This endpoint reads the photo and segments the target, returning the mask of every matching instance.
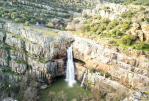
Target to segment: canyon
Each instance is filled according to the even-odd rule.
[[[37,81],[45,85],[40,85],[40,89],[41,91],[47,87],[51,87],[55,81],[57,77],[66,77],[66,81],[68,81],[71,88],[73,83],[77,81],[81,83],[80,87],[82,87],[91,91],[94,98],[88,99],[91,101],[100,101],[102,98],[106,101],[144,101],[149,99],[149,52],[142,50],[137,50],[136,48],[128,47],[127,48],[118,46],[114,46],[111,41],[105,38],[102,39],[101,35],[94,35],[99,39],[94,41],[91,34],[88,38],[84,37],[87,32],[82,33],[80,30],[80,36],[73,34],[73,31],[62,31],[57,29],[47,28],[41,24],[31,25],[27,26],[21,23],[15,23],[9,20],[0,19],[5,21],[0,23],[0,89],[5,88],[7,89],[9,93],[8,95],[15,99],[15,97],[18,95],[13,92],[11,94],[11,89],[14,86],[9,82],[12,82],[16,85],[21,88],[21,83],[28,79],[33,80],[32,78],[28,78],[30,74],[30,76],[37,79]],[[95,17],[101,15],[100,21],[103,18],[108,18],[110,23],[116,19],[121,18],[121,14],[128,11],[133,10],[123,5],[111,3],[98,3],[94,9],[85,9],[75,17],[75,13],[73,19],[69,19],[70,21],[64,21],[65,24],[71,21],[73,21],[67,25],[70,27],[75,26],[81,28],[81,24],[88,20],[87,16],[88,17],[93,17],[90,23],[94,24],[100,20]],[[149,42],[148,23],[143,23],[139,24],[135,19],[129,29],[130,30],[125,31],[127,35],[133,35],[136,37],[136,41],[144,41],[147,43]],[[51,12],[55,13],[54,8],[45,4],[31,3],[28,1],[24,1],[18,0],[19,3],[30,8],[30,5],[35,5],[37,8],[41,6],[43,11]],[[67,13],[64,13],[64,9],[57,9],[57,13],[60,15],[67,15]],[[138,20],[144,17],[148,17],[148,14],[140,14]],[[3,93],[0,91],[0,99],[6,98],[7,96],[2,97]],[[74,25],[71,23],[77,20],[78,24]],[[73,63],[75,70],[67,67],[73,67]],[[77,12],[67,11],[72,14]],[[37,85],[35,81],[34,83],[29,85]],[[67,77],[71,74],[72,76],[71,78]],[[88,100],[84,98],[82,101]],[[87,17],[83,17],[85,14]],[[5,87],[6,83],[8,87]],[[39,87],[35,88],[39,90]],[[37,98],[38,101],[41,98]]]
[[[144,100],[146,98],[141,92],[147,92],[149,87],[148,88],[149,84],[148,72],[147,68],[149,67],[149,59],[141,54],[140,53],[138,57],[133,57],[134,52],[128,56],[123,53],[118,52],[111,48],[115,48],[113,47],[109,47],[105,45],[98,43],[92,41],[88,39],[84,39],[79,37],[76,37],[73,49],[74,54],[74,58],[83,61],[83,64],[77,63],[75,63],[76,68],[77,80],[82,81],[83,75],[84,74],[86,74],[86,78],[84,84],[86,87],[88,84],[89,89],[92,91],[100,92],[102,95],[106,96],[106,101],[113,101],[116,99],[124,99],[124,97],[133,96],[131,100],[135,100],[140,101],[136,99]],[[144,96],[144,98],[143,97],[140,99],[140,95],[141,96]]]
[[[22,75],[28,73],[32,75],[35,74],[38,79],[42,79],[47,81],[47,83],[51,85],[54,77],[66,75],[66,59],[67,57],[66,50],[74,40],[73,46],[73,50],[74,59],[78,59],[75,62],[76,75],[76,79],[80,82],[84,79],[84,82],[81,84],[85,87],[87,86],[92,92],[96,92],[101,95],[105,97],[106,101],[112,101],[116,99],[129,99],[129,96],[131,100],[138,99],[144,100],[147,97],[145,92],[149,91],[149,70],[148,72],[149,64],[149,60],[147,56],[142,53],[142,51],[138,51],[134,49],[130,49],[127,55],[122,52],[124,51],[118,51],[116,48],[109,45],[105,45],[91,40],[75,36],[69,31],[61,31],[54,34],[48,34],[49,37],[44,37],[45,33],[40,33],[36,31],[21,27],[20,25],[5,23],[6,24],[1,24],[6,33],[1,32],[1,39],[0,64],[3,68],[0,69],[0,76],[1,80],[8,79],[12,79],[19,82],[22,78]],[[84,74],[87,78],[83,78]],[[9,72],[10,73],[4,73]]]

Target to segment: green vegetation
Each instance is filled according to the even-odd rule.
[[[28,65],[28,70],[32,69],[32,66],[30,65]]]
[[[29,26],[29,21],[26,21],[25,24],[27,26]]]
[[[17,60],[16,62],[20,64],[22,64],[26,65],[27,63],[25,61]]]
[[[136,39],[136,36],[132,35],[128,35],[124,36],[121,40],[123,45],[124,44],[127,45],[131,45]]]
[[[149,97],[149,91],[146,92]],[[148,99],[149,101],[149,98]]]
[[[3,42],[2,45],[3,43],[3,47],[2,48],[6,50],[10,50],[10,49],[18,51],[17,50],[15,47],[11,46],[6,43]]]
[[[102,9],[108,12],[110,12],[109,8],[110,10],[110,8],[106,6]]]
[[[67,13],[69,10],[77,12],[80,12],[84,9],[90,9],[94,7],[95,5],[95,3],[91,1],[79,0],[70,0],[72,1],[68,0],[27,0],[29,1],[37,3],[49,5],[53,7],[54,8],[61,8],[64,13]]]
[[[23,75],[19,75],[14,73],[10,71],[8,71],[4,72],[8,75],[12,75],[21,77]]]
[[[9,67],[6,66],[0,66],[0,69],[5,69]]]
[[[137,5],[143,5],[148,6],[149,5],[149,1],[147,0],[100,0],[102,3],[104,1],[117,3],[130,4],[131,3]]]
[[[129,48],[127,47],[133,47],[131,48],[141,50],[145,51],[148,51],[149,53],[149,50],[146,50],[149,48],[148,43],[143,41],[144,42],[139,41],[138,42],[139,38],[133,35],[128,34],[127,31],[133,29],[132,24],[133,24],[133,20],[137,18],[140,12],[144,14],[147,13],[145,8],[144,7],[140,7],[139,12],[135,9],[133,9],[130,11],[126,11],[120,15],[121,17],[117,19],[115,19],[111,21],[109,19],[105,18],[101,18],[101,16],[100,15],[96,16],[93,16],[89,18],[84,22],[83,22],[82,26],[83,26],[82,30],[84,37],[93,36],[94,40],[105,39],[110,40],[110,44],[112,44],[118,47],[123,47],[127,49]],[[136,22],[140,24],[149,22],[149,18],[144,17],[144,18],[137,19],[137,21]],[[104,7],[104,9],[109,9],[108,7]],[[139,29],[140,33],[142,31],[141,28]],[[78,31],[76,29],[76,32],[74,34]],[[79,35],[78,32],[77,34]]]
[[[16,23],[23,23],[28,26],[30,24],[41,24],[45,25],[48,24],[49,20],[58,19],[59,21],[55,22],[60,25],[56,27],[58,28],[62,28],[59,26],[63,25],[61,26],[65,25],[64,21],[60,22],[58,22],[64,19],[62,18],[67,19],[72,18],[72,14],[64,13],[64,12],[65,10],[64,11],[62,10],[53,9],[52,11],[47,11],[45,8],[37,6],[33,3],[26,4],[24,3],[18,2],[14,4],[12,5],[14,6],[10,6],[10,4],[8,2],[0,1],[0,3],[5,4],[7,5],[2,5],[0,8],[0,17],[7,19],[12,20]],[[63,13],[65,14],[61,14],[59,13]],[[25,10],[24,8],[25,6]]]

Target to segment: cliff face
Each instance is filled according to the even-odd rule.
[[[3,30],[4,28],[5,32],[1,32],[0,37],[1,37],[0,50],[0,61],[1,69],[0,67],[1,72],[6,72],[7,76],[10,76],[7,78],[13,78],[11,77],[18,78],[15,74],[19,74],[19,75],[23,74],[30,73],[30,74],[35,73],[38,78],[43,79],[47,79],[49,83],[50,83],[53,77],[66,74],[65,73],[65,65],[64,67],[65,62],[64,60],[66,57],[66,49],[70,44],[70,42],[74,40],[71,36],[67,36],[69,32],[62,32],[64,31],[59,32],[55,32],[51,31],[51,32],[45,30],[44,28],[45,32],[40,30],[40,28],[29,29],[29,28],[22,27],[19,25],[7,23],[3,25]],[[4,75],[1,74],[1,79],[4,79]],[[11,67],[8,69],[7,71],[7,67]],[[20,79],[22,77],[20,76],[19,76]]]
[[[112,20],[119,17],[119,15],[126,11],[130,10],[125,6],[119,4],[111,3],[102,3],[104,4],[100,3],[98,4],[97,4],[95,9],[91,10],[87,9],[88,10],[83,10],[82,15],[86,14],[90,16],[101,15],[103,17],[110,18],[108,19]],[[109,8],[106,10],[102,8],[107,7]]]
[[[97,44],[94,42],[87,39],[79,38],[77,37],[73,47],[74,58],[75,58],[84,62],[85,62],[85,65],[80,65],[76,62],[76,70],[77,78],[80,82],[81,81],[86,70],[87,70],[87,75],[86,80],[83,84],[90,85],[91,90],[97,91],[100,92],[106,92],[106,96],[107,100],[108,101],[109,97],[113,95],[114,93],[115,97],[113,98],[119,98],[123,96],[122,95],[126,96],[128,96],[134,92],[132,91],[145,91],[145,92],[149,90],[149,70],[148,72],[149,64],[149,59],[143,55],[140,54],[136,55],[132,55],[136,53],[135,52],[131,53],[131,50],[129,55],[128,56],[122,53],[116,51],[112,51],[114,50],[111,46],[110,48],[101,44]],[[95,71],[94,69],[96,69],[96,73]],[[135,51],[138,53],[140,52]]]

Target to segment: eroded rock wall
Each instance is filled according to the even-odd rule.
[[[32,30],[24,27],[20,27],[22,26],[10,23],[4,23],[3,26],[4,32],[0,33],[0,37],[1,41],[0,46],[0,58],[1,72],[5,73],[7,78],[17,78],[21,79],[21,75],[27,73],[31,74],[35,74],[39,79],[47,79],[49,83],[51,83],[53,77],[58,76],[65,75],[65,66],[66,53],[67,47],[69,47],[71,42],[74,40],[72,36],[67,34],[71,33],[62,31],[55,33],[54,32],[48,33],[44,33],[36,31],[33,28]],[[3,75],[1,75],[1,79],[4,79]]]
[[[148,72],[149,66],[149,60],[148,58],[144,56],[134,57],[130,55],[130,56],[125,55],[125,54],[114,51],[110,49],[106,46],[99,43],[100,44],[97,44],[94,42],[90,40],[82,38],[76,37],[75,40],[73,48],[74,58],[75,58],[84,62],[85,62],[85,64],[81,66],[77,64],[76,67],[77,80],[81,81],[85,72],[85,70],[89,69],[88,72],[86,80],[89,80],[86,82],[91,84],[91,89],[100,91],[101,89],[106,92],[107,92],[108,95],[113,93],[116,94],[119,92],[126,96],[127,96],[134,91],[132,90],[139,91],[145,91],[143,92],[149,91],[149,70]],[[92,70],[93,72],[95,68],[98,72],[92,73]],[[107,78],[106,76],[107,72],[109,76]],[[121,97],[118,95],[114,95],[118,97],[116,98]]]

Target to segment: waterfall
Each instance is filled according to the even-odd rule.
[[[86,71],[83,76],[83,79],[81,83],[81,87],[82,87],[85,79],[86,78],[87,70]]]
[[[66,81],[68,81],[68,83],[69,87],[73,87],[73,85],[75,82],[75,72],[73,59],[72,48],[72,44],[67,50],[67,64],[66,77]]]

